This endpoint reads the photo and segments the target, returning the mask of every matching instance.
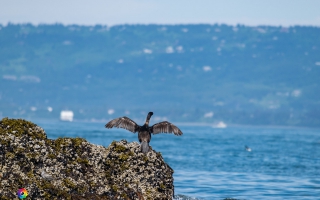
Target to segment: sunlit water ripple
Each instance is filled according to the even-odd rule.
[[[223,199],[227,198],[246,199],[320,199],[320,129],[285,128],[239,127],[235,128],[216,129],[209,126],[179,126],[184,133],[181,138],[170,134],[153,135],[150,144],[154,150],[161,152],[165,160],[175,171],[174,176],[175,194],[182,194],[179,199]],[[107,147],[113,140],[137,141],[137,135],[121,129],[105,129],[102,123],[68,122],[32,120],[44,128],[49,138],[66,137],[82,137],[95,144],[99,144]],[[245,144],[253,150],[249,152],[244,149]]]

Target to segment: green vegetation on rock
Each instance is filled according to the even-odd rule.
[[[12,199],[17,198],[15,194],[18,188],[26,188],[29,194],[27,198],[34,199],[143,199],[171,199],[173,196],[173,171],[155,151],[151,151],[146,155],[140,152],[140,145],[137,143],[128,143],[124,140],[117,142],[112,142],[108,148],[91,144],[81,138],[59,138],[55,140],[48,139],[43,129],[32,123],[22,119],[11,119],[5,118],[0,121],[0,178],[0,199]]]

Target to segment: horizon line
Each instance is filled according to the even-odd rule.
[[[91,24],[71,23],[54,22],[50,23],[42,23],[22,22],[17,22],[19,23],[13,22],[7,22],[6,24],[0,23],[0,26],[5,27],[9,26],[10,25],[31,25],[37,27],[37,26],[48,25],[53,25],[74,26],[83,26],[88,27],[101,26],[106,27],[127,26],[147,26],[151,25],[160,26],[173,26],[194,25],[206,25],[213,26],[217,25],[219,26],[226,25],[232,27],[242,26],[251,27],[279,27],[283,28],[300,27],[307,27],[320,28],[320,25],[308,25],[304,24],[304,25],[299,24],[289,25],[273,25],[269,24],[251,25],[246,24],[242,23],[233,24],[229,23],[222,23],[218,22],[214,23],[191,23],[193,22],[187,23],[124,23],[114,24],[110,25],[101,23]]]

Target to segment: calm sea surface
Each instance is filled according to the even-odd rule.
[[[226,198],[247,199],[320,199],[320,129],[286,128],[236,127],[221,129],[213,128],[209,126],[178,126],[185,133],[180,137],[169,134],[152,135],[151,145],[154,150],[161,152],[165,160],[174,170],[174,176],[175,194],[180,194],[189,198],[202,199],[222,199]],[[114,140],[138,141],[137,135],[122,129],[105,129],[103,123],[46,121],[32,120],[45,130],[49,138],[54,139],[58,137],[83,137],[92,143],[107,146]],[[252,151],[245,151],[245,145],[249,146]]]

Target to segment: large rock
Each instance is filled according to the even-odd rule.
[[[19,188],[25,188],[28,192],[28,199],[172,199],[174,192],[173,179],[172,175],[173,171],[164,161],[161,154],[152,150],[146,155],[140,152],[140,146],[137,142],[129,143],[123,140],[119,142],[112,142],[108,148],[101,146],[92,144],[81,138],[59,138],[55,140],[48,139],[44,130],[40,127],[30,122],[20,119],[12,119],[4,118],[0,123],[0,199],[17,199],[17,192]]]

